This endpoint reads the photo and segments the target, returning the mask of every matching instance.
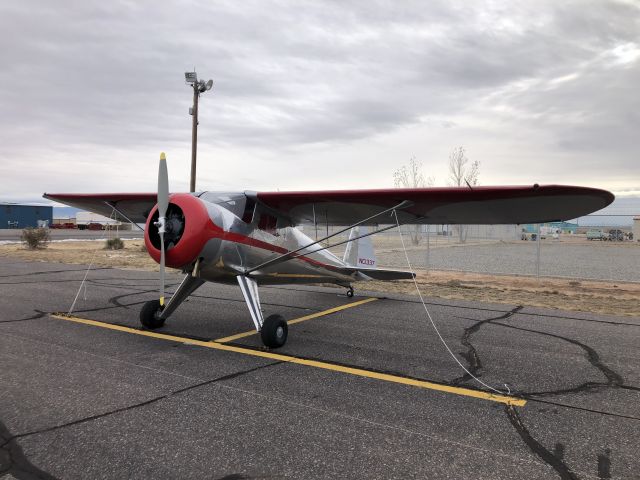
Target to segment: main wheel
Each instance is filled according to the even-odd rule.
[[[354,295],[354,291],[353,287],[349,287],[346,294],[348,298],[352,298]]]
[[[278,348],[284,345],[287,339],[288,331],[288,326],[282,315],[275,314],[267,317],[264,321],[261,331],[261,337],[264,345],[271,348]]]
[[[140,312],[140,321],[143,326],[149,329],[157,329],[162,327],[165,323],[165,319],[159,317],[164,307],[164,306],[161,307],[159,300],[153,300],[145,303],[142,308]]]

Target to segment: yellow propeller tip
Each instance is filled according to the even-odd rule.
[[[166,160],[166,156],[164,152],[161,152],[160,156],[160,160]]]

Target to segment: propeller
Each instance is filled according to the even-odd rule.
[[[158,221],[153,224],[157,227],[161,245],[160,271],[160,303],[161,309],[164,305],[165,273],[165,251],[164,236],[166,229],[166,215],[169,203],[169,196],[168,175],[165,152],[162,152],[160,156],[158,176],[158,190],[157,194],[158,210]]]

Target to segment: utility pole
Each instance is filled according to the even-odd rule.
[[[196,174],[197,139],[198,115],[198,103],[200,94],[211,89],[213,84],[212,80],[205,81],[197,79],[197,75],[195,71],[191,72],[185,72],[185,79],[186,83],[191,85],[193,89],[193,105],[190,109],[190,113],[192,116],[192,146],[191,165],[190,188],[190,192],[195,192]]]

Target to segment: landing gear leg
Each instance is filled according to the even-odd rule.
[[[161,306],[159,300],[154,300],[146,302],[140,312],[140,320],[142,325],[149,329],[156,329],[160,328],[164,325],[165,321],[186,298],[205,282],[204,281],[189,274],[187,274],[180,285],[167,304]]]
[[[288,333],[288,327],[286,322],[281,315],[270,315],[265,320],[261,309],[258,290],[258,285],[256,281],[246,276],[238,276],[237,279],[256,329],[260,334],[264,345],[271,348],[278,348],[284,345],[287,339]]]
[[[354,290],[352,286],[349,286],[346,295],[348,296],[346,297],[352,298],[354,295]]]

